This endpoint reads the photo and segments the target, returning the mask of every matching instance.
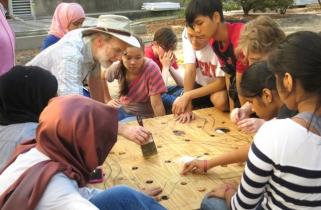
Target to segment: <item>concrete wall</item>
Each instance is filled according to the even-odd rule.
[[[132,10],[140,10],[143,3],[146,2],[160,2],[169,1],[167,0],[63,0],[64,3],[65,2],[77,2],[81,4],[84,8],[86,13],[100,13],[117,11]],[[57,4],[62,1],[60,0],[33,0],[35,3],[35,13],[37,17],[42,16],[52,16],[53,13]],[[179,2],[179,0],[169,0],[172,2]]]

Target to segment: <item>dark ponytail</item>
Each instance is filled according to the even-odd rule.
[[[119,78],[119,86],[120,84],[119,92],[120,96],[123,96],[128,94],[129,88],[128,83],[126,79],[126,74],[127,70],[123,63],[123,62],[121,59],[120,65],[120,69],[119,74],[120,74],[118,78]],[[143,40],[139,37],[135,35],[133,35],[139,42],[141,47],[140,48],[143,52],[144,50],[144,44]]]
[[[276,51],[271,54],[268,62],[270,70],[280,78],[280,82],[284,77],[285,73],[289,73],[295,81],[299,81],[305,91],[311,93],[315,94],[319,96],[319,101],[317,104],[315,111],[319,109],[321,105],[321,36],[316,33],[308,31],[302,31],[291,34],[287,37],[279,46]],[[283,83],[281,81],[279,86],[283,87]]]
[[[247,71],[246,70],[242,76],[242,77],[240,85],[240,95],[244,97],[251,98],[258,96],[262,96],[263,90],[265,88],[272,90],[276,90],[276,85],[275,78],[272,72],[268,70],[268,66],[266,61],[261,61],[256,63],[255,63],[249,67]]]

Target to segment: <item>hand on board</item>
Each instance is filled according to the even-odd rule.
[[[149,189],[143,188],[141,189],[143,193],[144,193],[149,196],[153,197],[155,200],[160,201],[160,197],[159,196],[162,192],[162,188],[160,187],[155,187],[151,188],[147,188]]]
[[[119,123],[119,126],[118,133],[129,140],[134,142],[137,144],[142,145],[147,143],[149,139],[149,137],[151,133],[145,128],[141,126],[137,126],[127,125]]]
[[[239,129],[244,132],[250,134],[256,133],[259,128],[265,123],[265,120],[258,118],[247,118],[238,122],[237,125]]]
[[[186,110],[190,102],[190,100],[187,94],[186,93],[181,96],[176,98],[176,99],[173,104],[172,109],[173,114],[175,115],[179,115],[185,112],[186,112]]]
[[[231,111],[230,116],[230,118],[232,122],[236,124],[237,123],[242,120],[248,117],[249,115],[246,110],[245,110],[241,108],[235,108]]]
[[[206,173],[207,169],[208,171],[208,166],[205,165],[205,161],[204,160],[200,160],[196,159],[189,162],[185,163],[182,171],[181,174],[184,175],[188,174],[189,172],[196,173],[202,173],[200,174]]]
[[[192,122],[190,121],[195,120],[196,116],[191,110],[190,112],[188,112],[181,114],[175,118],[175,120],[182,124]]]
[[[207,197],[213,197],[225,199],[228,193],[229,194],[234,194],[236,192],[238,185],[236,182],[228,182],[230,183],[225,183],[218,186],[211,190],[207,195]]]

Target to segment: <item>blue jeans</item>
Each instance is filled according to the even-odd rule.
[[[88,89],[84,87],[83,88],[83,96],[90,97],[90,93]]]
[[[135,190],[125,186],[117,186],[106,190],[94,196],[89,201],[94,204],[98,209],[103,210],[167,210],[162,206],[155,200],[153,198]]]
[[[202,200],[201,206],[201,210],[229,210],[229,207],[227,205],[225,200],[219,198],[211,197],[210,198],[206,197]]]
[[[135,117],[136,116],[127,113],[123,107],[120,107],[118,110],[118,121],[120,121],[125,122],[127,118],[130,118],[131,119]],[[133,120],[135,120],[134,118]]]
[[[209,198],[206,196],[202,201],[200,210],[228,210],[230,209],[227,205],[225,200],[220,198],[211,197]],[[255,209],[256,210],[262,210],[264,209],[260,206],[262,205],[258,205]]]
[[[166,88],[168,89],[167,93],[162,94],[162,100],[167,114],[170,114],[171,112],[172,106],[176,98],[180,96],[182,94],[183,90],[183,88],[178,86],[170,86]]]

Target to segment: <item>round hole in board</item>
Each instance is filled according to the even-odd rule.
[[[197,126],[197,128],[202,128],[202,126]]]
[[[166,124],[166,122],[161,122],[161,124]]]
[[[206,188],[200,187],[197,189],[199,192],[205,192],[206,190]]]
[[[157,148],[162,148],[162,145],[157,145]]]
[[[117,154],[121,155],[125,155],[127,153],[125,152],[120,152]]]
[[[216,136],[212,134],[209,136],[214,137]]]
[[[184,181],[179,184],[183,185],[187,185],[187,182],[184,182]]]
[[[220,134],[224,134],[230,132],[230,129],[225,127],[219,127],[215,129],[215,132]]]
[[[135,166],[134,167],[133,165],[132,170],[137,170],[139,168]]]
[[[220,123],[224,124],[227,122],[223,121]]]
[[[188,139],[185,139],[185,142],[190,142],[192,140]]]
[[[178,136],[186,135],[185,134],[185,132],[183,131],[177,130],[173,130],[173,133]]]
[[[148,184],[152,184],[153,182],[153,180],[147,180],[146,183]]]
[[[165,160],[165,163],[171,163],[171,160]]]
[[[166,195],[162,195],[164,196],[161,196],[161,200],[168,200],[170,198]]]
[[[209,153],[205,152],[204,155],[209,155]]]

